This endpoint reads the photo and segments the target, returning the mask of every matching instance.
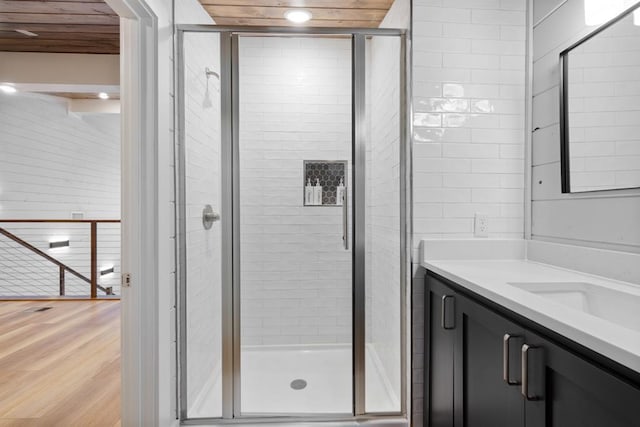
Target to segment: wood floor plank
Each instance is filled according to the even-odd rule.
[[[30,417],[34,415],[40,416],[47,411],[48,406],[54,406],[63,398],[92,377],[94,372],[100,369],[105,362],[118,355],[114,349],[118,344],[118,339],[101,336],[91,341],[89,345],[81,347],[75,352],[56,366],[54,370],[38,371],[41,375],[33,379],[28,388],[16,391],[12,397],[13,405],[9,405],[4,415],[13,418],[19,418]],[[52,393],[51,389],[55,389],[55,393]]]
[[[0,336],[6,333],[9,333],[22,326],[29,325],[51,321],[55,323],[71,317],[79,316],[81,312],[89,308],[80,305],[60,306],[65,309],[32,313],[26,312],[24,310],[44,307],[55,306],[44,302],[31,301],[12,312],[7,312],[2,319],[2,324],[0,324]],[[8,302],[0,302],[0,306],[9,305]]]
[[[0,427],[88,426],[113,427],[120,426],[120,301],[39,301],[31,302],[0,302]],[[44,305],[54,307],[48,311],[36,313],[25,313],[26,308]]]

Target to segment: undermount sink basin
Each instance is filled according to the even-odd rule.
[[[512,282],[508,284],[515,287],[537,295],[568,307],[617,324],[623,327],[640,332],[640,292],[636,293],[627,292],[585,282]]]

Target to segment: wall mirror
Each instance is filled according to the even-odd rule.
[[[560,119],[562,178],[562,193],[575,193],[640,187],[640,2],[600,28],[560,53],[561,79],[561,106]]]

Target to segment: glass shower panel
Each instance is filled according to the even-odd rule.
[[[182,212],[181,225],[185,240],[181,262],[185,285],[184,299],[186,322],[184,334],[186,364],[182,370],[187,418],[222,417],[222,337],[221,228],[230,218],[215,218],[221,209],[221,131],[220,66],[220,36],[215,33],[185,33],[183,48],[183,106],[182,169],[184,173],[181,207]],[[207,222],[203,216],[206,210],[211,214]]]
[[[352,410],[352,253],[342,236],[351,229],[351,202],[346,207],[339,196],[342,184],[350,196],[352,142],[351,37],[277,37],[239,36],[239,133],[240,193],[241,393],[241,414],[350,414]],[[305,191],[311,192],[305,201]]]
[[[401,92],[400,63],[401,37],[373,36],[366,40],[366,76],[365,95],[367,126],[367,139],[365,183],[366,189],[365,240],[366,244],[365,303],[365,409],[367,413],[400,412],[401,386],[401,278],[400,179],[401,107]]]

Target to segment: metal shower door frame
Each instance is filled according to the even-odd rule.
[[[409,104],[407,100],[406,35],[404,30],[386,29],[275,27],[243,27],[208,25],[177,25],[176,30],[176,58],[175,65],[176,85],[176,190],[177,258],[176,289],[177,373],[177,398],[178,418],[185,424],[232,424],[246,422],[348,421],[407,416],[407,303],[406,296],[409,279],[407,272],[410,266],[408,229],[403,219],[410,217],[408,202],[410,196],[407,129]],[[242,416],[241,411],[241,388],[240,359],[241,355],[240,276],[240,239],[239,76],[239,39],[240,35],[267,36],[317,36],[330,35],[351,37],[352,43],[352,219],[351,223],[353,239],[352,260],[352,301],[353,409],[351,414],[312,414],[284,416]],[[187,414],[186,299],[186,264],[185,160],[184,33],[218,33],[220,37],[221,155],[221,214],[222,348],[222,418],[189,419]],[[365,230],[366,107],[365,102],[366,76],[366,40],[368,36],[400,37],[400,159],[400,228],[401,344],[401,411],[389,413],[365,413],[365,259],[366,255]]]

